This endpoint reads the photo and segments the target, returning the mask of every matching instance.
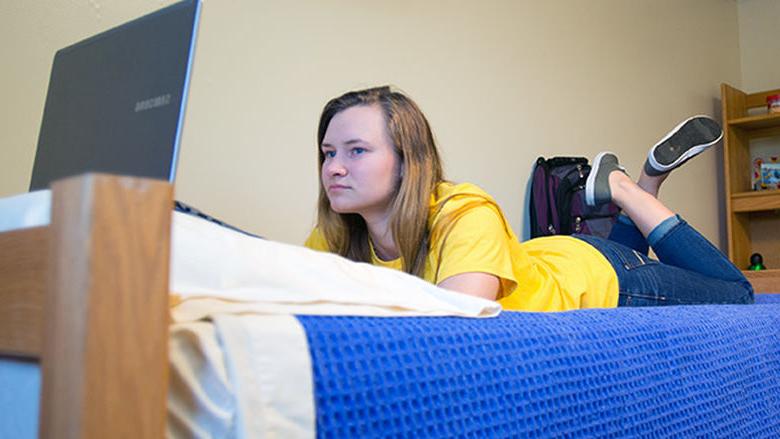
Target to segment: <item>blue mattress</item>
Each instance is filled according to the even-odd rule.
[[[319,437],[396,437],[641,436],[780,437],[780,296],[761,296],[757,306],[700,306],[590,310],[551,314],[506,312],[494,319],[420,318],[298,317],[306,330],[312,356],[317,412],[317,430]]]

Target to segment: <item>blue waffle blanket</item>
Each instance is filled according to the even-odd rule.
[[[762,296],[751,306],[699,306],[589,310],[547,314],[506,312],[492,319],[434,318],[298,317],[306,331],[312,359],[315,387],[317,434],[321,437],[585,437],[608,436],[635,437],[780,437],[780,295]]]

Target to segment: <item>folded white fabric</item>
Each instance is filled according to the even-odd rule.
[[[214,323],[205,321],[171,324],[169,342],[169,387],[167,408],[168,409],[166,438],[235,438],[242,427],[238,418],[237,391],[234,378],[228,373],[230,360],[224,353],[223,341]]]
[[[305,330],[296,318],[290,315],[218,315],[213,319],[224,353],[229,377],[235,391],[236,415],[235,429],[237,438],[314,438],[316,429],[315,403],[313,371]]]
[[[495,302],[441,289],[419,278],[394,270],[351,261],[336,255],[248,236],[213,224],[195,217],[176,212],[173,218],[171,290],[183,300],[171,311],[176,322],[198,320],[214,314],[234,313],[335,315],[340,314],[378,316],[437,316],[490,317],[500,313],[500,306]]]
[[[312,366],[305,332],[299,321],[292,315],[216,315],[209,321],[188,322],[170,325],[170,381],[168,407],[167,438],[314,438],[316,434],[316,418]]]

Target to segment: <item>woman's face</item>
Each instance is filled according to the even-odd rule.
[[[387,131],[386,124],[382,110],[378,105],[351,107],[336,114],[331,120],[326,130],[321,147],[324,157],[321,172],[321,179],[332,209],[338,213],[356,213],[366,218],[385,215],[400,183],[400,161]]]

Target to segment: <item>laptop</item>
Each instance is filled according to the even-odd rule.
[[[201,2],[197,0],[185,0],[116,27],[57,51],[54,57],[30,185],[30,191],[48,188],[52,181],[87,172],[99,172],[161,179],[173,182],[175,174]]]
[[[201,4],[201,0],[184,0],[57,51],[54,58],[29,191],[45,189],[55,180],[88,172],[98,172],[160,179],[174,183],[177,160]],[[179,200],[174,203],[173,210],[195,216],[253,237],[259,237],[226,223]]]

